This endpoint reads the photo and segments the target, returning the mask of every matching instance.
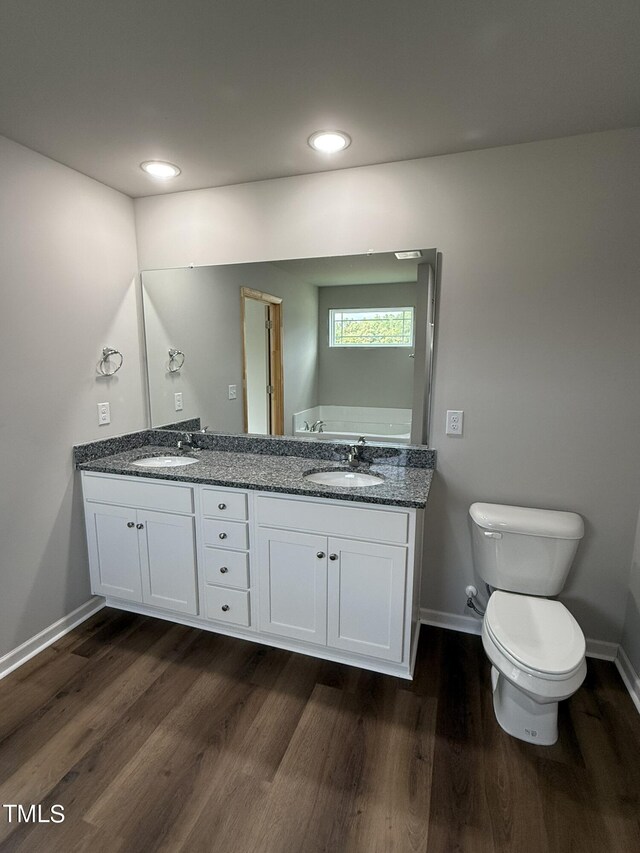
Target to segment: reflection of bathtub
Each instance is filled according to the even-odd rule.
[[[364,407],[353,407],[321,405],[293,414],[293,435],[300,437],[314,437],[319,439],[332,440],[340,439],[357,441],[362,436],[368,441],[409,444],[410,439],[411,417],[411,409]],[[318,421],[323,421],[322,431],[310,431],[304,427],[305,421],[311,426]]]

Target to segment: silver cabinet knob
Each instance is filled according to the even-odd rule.
[[[226,604],[224,605],[222,605],[221,610],[224,612],[226,612],[230,610],[230,606]]]
[[[317,551],[317,558],[322,559],[325,557],[325,553],[323,551],[319,551],[318,553]]]
[[[334,553],[329,555],[329,559],[332,561],[334,561],[338,559],[338,555]]]
[[[227,507],[225,503],[219,503],[218,505],[218,509],[221,510],[225,510]]]
[[[219,534],[219,539],[223,540],[227,538],[227,533],[222,532],[222,533]]]
[[[228,567],[224,566],[219,569],[220,573],[224,574],[228,572]]]
[[[127,525],[128,528],[133,528],[135,525],[135,523],[133,522],[128,522]]]
[[[141,530],[145,527],[144,526],[142,523],[138,523],[137,525],[136,523],[136,529]]]

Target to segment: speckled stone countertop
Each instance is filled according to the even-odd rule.
[[[375,461],[371,464],[360,464],[358,471],[374,473],[385,479],[382,484],[361,488],[353,488],[322,485],[305,480],[304,475],[313,472],[348,468],[345,464],[334,460],[244,452],[205,450],[190,451],[185,455],[197,458],[197,462],[184,467],[157,469],[145,469],[131,464],[136,460],[155,455],[160,456],[171,452],[166,445],[150,444],[77,464],[79,470],[199,484],[214,485],[264,491],[405,507],[425,508],[433,475],[433,468],[406,466]]]

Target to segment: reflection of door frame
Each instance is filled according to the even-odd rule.
[[[269,397],[270,435],[284,435],[284,379],[283,356],[283,322],[282,299],[278,297],[248,288],[242,287],[240,291],[241,295],[241,320],[243,360],[243,404],[244,432],[248,430],[247,379],[247,365],[245,331],[245,299],[252,299],[264,303],[267,309],[270,324],[268,328],[269,376],[269,383],[273,390]]]

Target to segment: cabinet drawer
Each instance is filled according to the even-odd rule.
[[[245,550],[248,549],[248,524],[239,522],[207,519],[203,519],[204,544],[212,546]]]
[[[85,500],[181,513],[193,513],[193,490],[190,486],[155,482],[140,478],[136,480],[116,477],[105,477],[86,474],[83,477],[83,493]]]
[[[206,584],[215,584],[223,586],[245,589],[249,588],[249,555],[242,552],[237,552],[215,548],[204,547],[204,576]]]
[[[404,512],[394,512],[372,508],[366,509],[344,505],[339,505],[299,500],[288,500],[263,496],[257,498],[257,517],[259,525],[264,526],[284,528],[360,539],[404,544],[408,541],[409,523],[409,514]]]
[[[207,618],[219,621],[245,626],[249,626],[250,622],[249,611],[249,592],[215,586],[205,586],[205,614]]]
[[[247,513],[247,495],[242,493],[227,492],[203,488],[201,493],[202,503],[202,512],[204,516],[220,518],[226,518],[234,520],[246,520],[248,516]]]

